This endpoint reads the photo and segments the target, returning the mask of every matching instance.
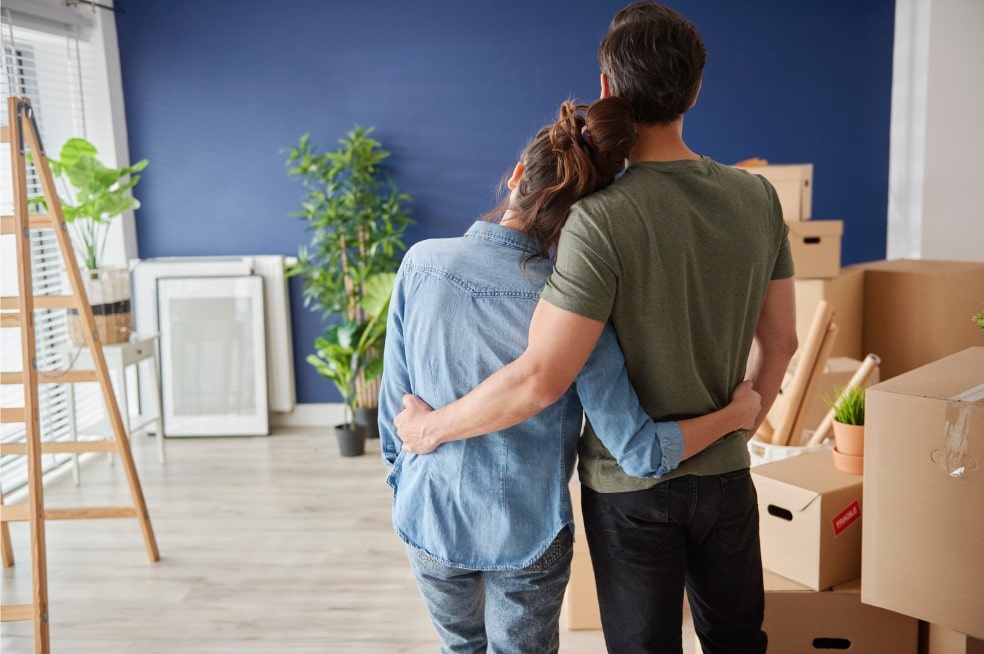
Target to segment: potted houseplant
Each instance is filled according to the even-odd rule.
[[[344,400],[344,423],[334,426],[342,456],[357,456],[363,454],[367,427],[356,423],[357,399],[357,381],[360,377],[364,383],[370,383],[379,377],[382,371],[381,339],[384,338],[389,304],[395,278],[395,273],[378,273],[366,280],[366,294],[361,298],[360,306],[364,319],[357,321],[345,317],[334,324],[315,342],[316,352],[308,356],[307,361],[316,368],[321,375],[335,383]]]
[[[103,260],[110,221],[127,210],[139,208],[140,202],[131,195],[131,189],[139,182],[141,172],[148,164],[146,159],[122,168],[109,168],[98,160],[96,147],[82,138],[71,138],[64,144],[57,159],[49,158],[51,170],[58,183],[63,214],[79,261],[87,296],[92,305],[100,340],[107,345],[128,340],[132,326],[129,275],[124,266],[105,266]],[[81,321],[75,311],[70,309],[68,319],[69,337],[75,345],[86,343]],[[47,210],[44,196],[31,199],[32,204]]]
[[[972,316],[972,319],[982,332],[984,335],[984,310]]]
[[[296,146],[286,150],[289,175],[299,178],[306,192],[299,211],[293,214],[306,222],[310,236],[309,244],[299,247],[297,262],[288,268],[288,275],[302,277],[304,305],[310,309],[320,311],[324,318],[336,317],[349,326],[334,335],[340,338],[346,331],[369,321],[363,300],[369,292],[368,281],[381,273],[396,273],[405,247],[402,236],[410,222],[406,206],[409,200],[381,170],[381,163],[390,155],[371,135],[374,129],[357,127],[338,142],[340,146],[336,151],[320,152],[305,133]],[[359,366],[354,372],[354,408],[361,417],[360,422],[371,427],[370,435],[377,435],[375,412],[378,400],[378,375],[366,375],[366,367],[381,356],[382,336],[372,339],[373,352],[358,358]],[[385,332],[384,315],[375,328]],[[315,365],[323,375],[326,369]]]
[[[835,466],[846,472],[861,474],[863,470],[864,436],[865,392],[863,388],[848,386],[837,390],[836,400],[827,399],[827,404],[834,412],[833,430],[835,445],[833,452]]]

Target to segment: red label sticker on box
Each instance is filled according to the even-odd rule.
[[[835,536],[838,536],[861,517],[860,505],[858,500],[854,500],[848,507],[838,514],[832,520],[832,525]]]

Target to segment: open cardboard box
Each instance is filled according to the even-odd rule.
[[[804,433],[798,436],[794,434],[790,440],[790,446],[798,446],[806,442],[822,421],[828,412],[828,407],[824,398],[836,398],[836,390],[847,385],[863,363],[862,361],[846,357],[832,357],[827,360],[822,374],[817,383],[813,396],[806,399],[806,417],[803,423]],[[795,370],[795,359],[786,374],[780,392],[769,412],[768,417],[772,424],[776,424],[786,409],[787,402],[783,390],[787,388]],[[879,371],[876,367],[864,385],[869,386],[879,381]]]

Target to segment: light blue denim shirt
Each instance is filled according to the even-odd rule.
[[[522,270],[521,261],[538,249],[525,235],[497,224],[477,221],[462,238],[436,239],[418,243],[407,252],[397,276],[387,328],[379,416],[382,456],[392,468],[387,481],[394,489],[393,524],[401,539],[447,564],[475,570],[518,569],[536,562],[564,526],[573,529],[568,483],[575,464],[576,444],[582,425],[582,405],[603,442],[630,475],[657,477],[677,467],[684,449],[683,434],[675,422],[654,423],[642,409],[628,379],[624,358],[610,324],[574,384],[557,402],[515,427],[479,437],[445,443],[428,455],[404,454],[392,420],[402,409],[402,394],[411,392],[435,408],[453,402],[525,351],[529,325],[542,287],[551,271],[551,261],[535,256]]]

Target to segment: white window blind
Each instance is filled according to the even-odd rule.
[[[27,96],[33,104],[45,152],[56,159],[63,143],[72,136],[91,140],[100,151],[100,156],[112,166],[113,158],[102,154],[112,152],[112,128],[105,79],[105,64],[98,46],[84,38],[92,32],[72,22],[61,22],[4,10],[0,10],[0,40],[2,44],[0,67],[0,94],[2,98],[2,124],[8,125],[6,98],[10,95]],[[38,368],[52,375],[65,368],[71,359],[64,310],[37,311],[35,317]],[[54,233],[49,230],[34,231],[31,240],[32,277],[34,294],[61,294],[69,291],[64,276],[64,266]],[[67,385],[43,384],[39,386],[41,440],[64,440],[69,439]],[[96,384],[76,384],[76,418],[80,428],[100,420],[104,413],[103,397]],[[18,294],[14,237],[6,236],[0,240],[0,295],[9,296]],[[1,329],[0,334],[0,368],[5,372],[21,370],[21,337],[19,329]],[[26,483],[24,456],[0,457],[0,482],[6,494]],[[0,214],[13,214],[10,145],[5,143],[0,150]],[[0,404],[5,407],[23,407],[22,386],[0,386]],[[24,424],[0,424],[0,439],[7,443],[24,440]],[[42,463],[46,471],[68,460],[68,455],[44,455]],[[28,196],[41,194],[35,172],[28,166]]]

